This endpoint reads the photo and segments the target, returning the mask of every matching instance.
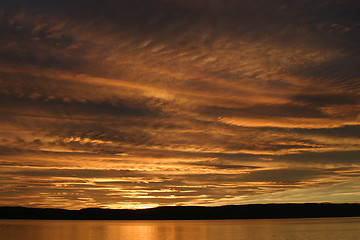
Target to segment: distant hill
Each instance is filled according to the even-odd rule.
[[[0,207],[0,219],[55,219],[78,220],[189,220],[212,219],[262,219],[285,218],[307,218],[330,217],[355,217],[360,216],[360,204],[340,204],[318,203],[309,203],[305,204],[265,204],[237,205],[214,207],[180,206],[174,207],[161,207],[149,209],[134,210],[116,209],[106,209],[92,208],[77,210],[54,209],[15,207]]]

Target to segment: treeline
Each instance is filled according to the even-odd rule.
[[[308,203],[306,204],[263,204],[237,205],[213,207],[182,206],[168,207],[160,207],[149,209],[128,210],[124,209],[110,209],[90,208],[78,210],[72,210],[41,208],[9,207],[0,207],[0,219],[53,219],[76,220],[190,220],[213,219],[263,219],[286,218],[307,218],[330,217],[355,217],[360,216],[360,204],[341,204],[319,203]]]

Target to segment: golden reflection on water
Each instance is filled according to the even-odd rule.
[[[0,240],[281,240],[290,239],[295,240],[299,239],[304,240],[351,240],[360,239],[360,218],[329,218],[327,219],[289,219],[267,220],[215,220],[193,221],[56,221],[52,220],[48,221],[40,220],[0,220]]]
[[[134,222],[119,223],[115,223],[107,225],[107,239],[112,240],[119,239],[148,240],[152,240],[165,239],[170,240],[189,239],[189,234],[195,239],[200,240],[204,239],[207,235],[207,231],[206,225],[197,223],[196,221],[132,221]]]

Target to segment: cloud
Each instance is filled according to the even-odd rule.
[[[137,173],[133,173],[128,170],[105,170],[85,169],[45,169],[41,170],[21,170],[14,172],[5,172],[10,175],[16,174],[24,176],[29,176],[52,177],[60,177],[81,178],[110,178],[133,177],[141,177],[141,174]]]
[[[357,1],[289,1],[241,0],[224,2],[217,0],[184,1],[170,0],[148,1],[82,1],[42,1],[14,0],[0,3],[0,148],[2,171],[8,178],[0,178],[1,205],[17,205],[70,208],[93,207],[133,207],[167,205],[213,205],[279,201],[284,196],[290,201],[318,201],[325,199],[357,201],[350,185],[358,179],[360,137],[358,129],[360,125],[359,78],[359,6]],[[342,184],[347,188],[336,197],[329,192]],[[302,193],[311,193],[321,188],[317,196],[307,198]],[[300,196],[291,198],[293,192]]]
[[[244,180],[246,181],[253,182],[251,181],[260,182],[300,182],[304,181],[318,177],[329,175],[332,173],[315,169],[273,169],[271,170],[264,170],[256,171],[252,172],[246,176],[245,176]]]

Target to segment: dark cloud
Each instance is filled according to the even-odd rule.
[[[277,159],[284,161],[295,162],[300,162],[298,163],[305,162],[310,162],[318,164],[340,164],[344,166],[351,166],[359,164],[360,160],[359,155],[360,151],[330,151],[328,152],[318,152],[312,153],[306,152],[302,154],[290,154],[282,156],[278,156]]]
[[[294,100],[305,104],[313,105],[318,106],[339,105],[344,105],[342,104],[351,105],[355,105],[359,103],[358,96],[354,94],[355,95],[349,94],[324,94],[318,93],[320,94],[312,94],[314,95],[306,94],[294,96]]]
[[[243,178],[245,179],[243,180],[252,182],[253,181],[260,182],[264,181],[265,182],[297,182],[304,181],[332,174],[331,172],[327,172],[322,170],[310,169],[275,169],[273,170],[265,170],[255,171],[250,173]]]
[[[354,125],[348,126],[350,125],[338,128],[335,128],[314,129],[308,130],[310,129],[298,129],[293,131],[295,132],[318,135],[323,136],[333,136],[343,138],[359,138],[360,136],[360,125]]]
[[[266,187],[266,183],[287,183],[296,184],[294,183],[310,180],[329,175],[334,175],[335,173],[328,171],[313,169],[298,169],[295,168],[291,169],[283,169],[261,170],[255,170],[248,173],[236,174],[207,174],[191,175],[183,176],[185,181],[188,182],[194,181],[199,183],[197,184],[227,184],[232,183],[265,182],[263,187]]]
[[[145,175],[138,172],[131,171],[127,170],[103,170],[81,169],[44,169],[42,170],[27,170],[12,172],[7,172],[4,174],[12,175],[25,176],[48,177],[60,177],[81,178],[110,178],[133,177],[140,177]]]
[[[305,118],[303,117],[312,118],[323,118],[327,116],[320,110],[314,107],[304,105],[286,104],[273,104],[269,105],[257,105],[249,107],[243,108],[231,108],[211,106],[212,107],[206,107],[203,111],[203,113],[212,116],[220,117],[225,116],[258,117],[269,117],[273,116],[282,117],[292,117]],[[315,96],[314,98],[320,99],[320,97]]]
[[[102,118],[127,116],[144,117],[150,116],[155,117],[159,115],[159,111],[147,108],[147,106],[141,106],[144,108],[133,106],[127,106],[123,103],[119,102],[115,103],[103,102],[98,103],[88,101],[84,103],[78,102],[72,102],[65,99],[51,99],[40,97],[33,99],[2,95],[0,98],[2,101],[2,108],[27,110],[28,112],[50,114],[50,116],[67,118],[65,117],[78,117],[76,116],[84,117],[87,115],[92,117],[98,113]]]

